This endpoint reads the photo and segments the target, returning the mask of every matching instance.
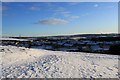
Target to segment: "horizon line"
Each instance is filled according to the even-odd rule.
[[[2,37],[46,37],[59,36],[66,36],[79,35],[92,34],[120,34],[120,33],[116,32],[112,33],[82,33],[70,34],[64,34],[52,35],[43,35],[31,36],[20,35],[14,36],[7,36],[9,35],[3,36],[2,34]]]

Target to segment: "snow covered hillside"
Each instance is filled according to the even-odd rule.
[[[13,41],[11,40],[22,41],[29,41],[26,39],[22,39],[10,38],[1,38],[0,36],[0,40],[8,40]]]
[[[45,78],[43,77],[51,78],[93,78],[118,78],[118,56],[116,55],[97,54],[88,53],[76,52],[67,52],[57,51],[53,51],[38,49],[30,49],[22,47],[8,46],[0,46],[0,52],[2,60],[2,77],[9,78],[17,77],[18,78],[23,78],[21,77],[28,78]]]

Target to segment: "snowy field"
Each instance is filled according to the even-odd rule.
[[[18,78],[23,78],[21,77],[28,78],[46,78],[44,77],[51,78],[93,78],[118,78],[118,56],[116,55],[97,54],[88,53],[76,52],[67,52],[57,51],[53,51],[38,49],[30,49],[22,47],[8,46],[0,46],[0,53],[2,61],[2,77],[9,78],[17,77]]]

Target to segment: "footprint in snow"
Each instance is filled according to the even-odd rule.
[[[107,69],[112,71],[114,70],[108,67],[106,67]]]
[[[4,52],[5,50],[4,49],[0,49],[0,52]]]

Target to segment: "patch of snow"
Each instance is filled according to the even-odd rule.
[[[0,40],[11,40],[22,41],[27,41],[27,39],[22,39],[10,38],[0,38]]]

